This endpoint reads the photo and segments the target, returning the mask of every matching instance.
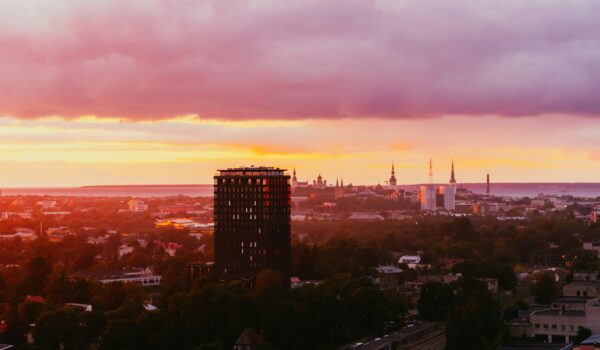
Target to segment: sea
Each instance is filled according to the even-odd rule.
[[[174,196],[213,197],[213,186],[209,184],[200,184],[198,185],[139,185],[105,186],[63,187],[0,188],[1,195],[32,195],[65,196],[110,197],[165,197]],[[506,197],[535,197],[539,195],[568,195],[576,197],[582,197],[593,198],[600,197],[600,183],[491,183],[491,195]],[[478,194],[486,194],[486,183],[467,183],[458,185],[459,188],[464,188]],[[399,186],[405,189],[413,190],[417,189],[418,185]]]
[[[93,186],[71,187],[7,188],[0,189],[2,195],[12,195],[65,196],[104,197],[138,197],[142,198],[157,197],[183,196],[196,197],[213,197],[213,185],[124,185],[122,186]]]

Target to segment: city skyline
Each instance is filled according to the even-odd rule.
[[[497,182],[596,182],[600,177],[600,101],[600,43],[596,34],[600,28],[592,13],[600,13],[600,3],[593,1],[493,1],[487,4],[471,0],[450,4],[440,0],[370,1],[298,1],[286,6],[277,1],[243,2],[236,0],[169,4],[160,0],[126,3],[108,0],[83,3],[61,0],[50,3],[39,1],[3,3],[4,20],[0,27],[0,43],[5,49],[0,60],[0,161],[3,187],[56,187],[84,185],[210,183],[215,168],[252,164],[303,168],[301,178],[344,176],[349,182],[369,184],[383,183],[390,161],[397,161],[398,183],[421,183],[426,176],[423,166],[430,154],[443,170],[453,157],[460,166],[462,182],[481,182],[489,172]]]

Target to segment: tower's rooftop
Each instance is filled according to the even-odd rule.
[[[219,174],[216,176],[279,176],[284,175],[287,170],[288,169],[284,169],[273,167],[259,166],[250,166],[246,166],[238,167],[223,169],[218,170]]]

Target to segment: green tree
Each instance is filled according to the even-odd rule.
[[[223,344],[222,342],[217,340],[213,342],[201,344],[193,348],[195,349],[192,350],[223,350],[225,349]]]
[[[453,308],[448,319],[446,328],[447,338],[447,350],[475,349],[496,349],[501,342],[502,332],[504,324],[501,318],[501,309],[499,304],[493,297],[484,284],[476,279],[475,278],[462,278],[451,284],[455,295]]]
[[[17,291],[22,295],[39,295],[44,290],[48,278],[52,272],[52,264],[49,260],[42,256],[38,256],[33,258],[26,264],[23,276],[17,287]]]
[[[87,342],[96,342],[96,341],[102,333],[106,324],[107,320],[103,313],[94,310],[87,312],[81,312],[79,315],[80,324],[83,326],[84,334],[85,338]]]
[[[423,284],[420,297],[417,304],[419,316],[423,319],[429,321],[443,321],[447,319],[450,309],[452,303],[453,295],[451,288],[446,284],[439,282],[428,282]]]
[[[590,329],[583,327],[579,326],[581,327],[578,327],[578,331],[576,337],[573,338],[573,341],[577,344],[588,338],[592,335],[592,331]]]
[[[52,349],[57,349],[62,348],[66,350],[75,349],[84,349],[84,343],[83,330],[79,323],[79,318],[76,312],[70,309],[59,309],[44,313],[37,319],[34,334],[35,343],[41,346]]]
[[[20,320],[24,324],[30,324],[34,322],[40,315],[46,306],[42,303],[36,302],[23,302],[18,305],[18,312]]]
[[[546,272],[539,275],[536,279],[534,283],[531,288],[531,292],[535,297],[535,301],[540,304],[550,304],[553,298],[557,295],[558,291],[558,287],[553,275],[550,273]]]
[[[61,268],[53,273],[49,278],[45,291],[47,297],[49,301],[53,303],[60,304],[67,302],[71,302],[71,300],[68,300],[70,296],[73,289],[73,283],[68,277],[65,270]]]
[[[117,319],[109,322],[102,337],[102,342],[100,343],[99,350],[113,350],[117,349],[122,350],[140,350],[144,348],[144,342],[139,341],[145,337],[139,325],[134,320]]]
[[[270,296],[279,293],[283,290],[284,286],[284,280],[283,276],[280,272],[270,269],[265,269],[258,274],[256,278],[255,293],[259,296]]]

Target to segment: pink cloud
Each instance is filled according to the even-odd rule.
[[[249,1],[241,0],[181,1],[102,1],[87,4],[62,0],[49,11],[28,4],[5,8],[13,20],[0,26],[0,113],[26,118],[53,115],[72,117],[81,115],[116,116],[137,119],[153,119],[185,114],[228,119],[263,118],[414,117],[447,114],[494,114],[510,116],[548,114],[600,115],[600,3],[593,0],[567,2],[560,0],[523,1],[519,0],[478,1],[410,0]]]

